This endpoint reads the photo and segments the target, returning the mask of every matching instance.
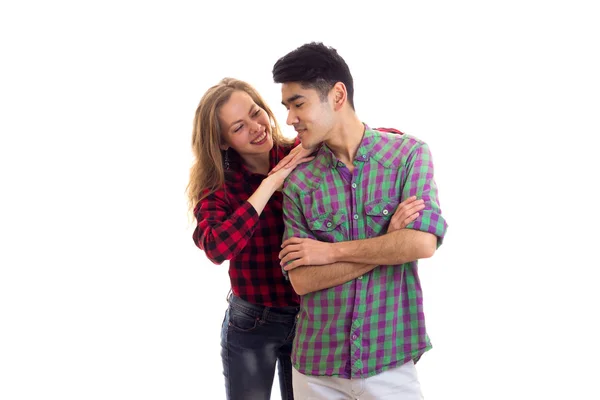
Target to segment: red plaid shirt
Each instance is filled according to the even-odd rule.
[[[252,173],[244,167],[238,155],[230,150],[230,167],[226,174],[225,186],[200,201],[196,206],[194,212],[198,224],[192,236],[195,243],[213,263],[218,264],[229,259],[229,274],[233,293],[243,299],[254,304],[276,307],[299,305],[299,297],[294,291],[290,283],[283,276],[278,258],[284,229],[282,209],[282,193],[278,191],[274,193],[259,216],[254,208],[247,200],[256,190],[266,176]],[[292,147],[288,148],[274,146],[270,153],[270,169],[289,153]],[[294,146],[300,143],[297,139]]]

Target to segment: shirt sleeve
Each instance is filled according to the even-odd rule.
[[[283,210],[284,230],[282,242],[292,237],[301,238],[307,238],[317,240],[308,226],[308,224],[301,209],[299,199],[299,194],[295,193],[287,184],[283,191]],[[286,279],[288,279],[288,272],[284,270],[282,264],[282,272]]]
[[[193,239],[196,245],[206,253],[207,258],[217,265],[226,260],[230,260],[240,253],[254,233],[259,221],[259,215],[251,204],[247,201],[239,208],[232,210],[227,200],[225,191],[221,189],[202,199],[197,205],[194,211],[197,221],[197,225],[193,234]]]
[[[425,203],[425,207],[420,213],[419,217],[414,221],[405,227],[407,228],[428,232],[437,236],[437,248],[441,245],[447,229],[447,224],[441,213],[441,209],[439,204],[437,187],[434,178],[434,168],[430,151],[428,145],[424,143],[414,149],[408,157],[406,178],[402,192],[402,200],[415,195],[419,199],[423,199]]]

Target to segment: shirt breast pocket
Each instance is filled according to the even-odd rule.
[[[386,233],[389,223],[399,203],[398,199],[384,198],[377,198],[365,203],[366,225],[366,232],[369,237],[379,236]]]
[[[327,213],[307,221],[312,232],[319,241],[332,242],[336,242],[348,240],[347,215],[344,213],[339,212],[335,213]]]

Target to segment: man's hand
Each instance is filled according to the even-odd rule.
[[[412,196],[400,203],[390,221],[387,232],[388,233],[405,228],[408,224],[412,222],[419,216],[419,212],[425,208],[423,199],[417,200],[417,196]]]
[[[315,149],[308,150],[304,149],[300,143],[295,148],[291,150],[289,154],[282,159],[269,173],[268,176],[278,171],[283,168],[288,169],[292,169],[296,167],[299,163],[306,162],[311,160],[315,157],[309,157]]]
[[[284,270],[288,271],[301,266],[324,265],[336,262],[332,254],[331,243],[305,238],[304,239],[292,237],[282,243],[282,249],[278,256],[281,260],[281,265],[284,265]]]

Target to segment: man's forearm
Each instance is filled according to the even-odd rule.
[[[327,265],[307,266],[299,267],[289,271],[289,277],[294,289],[300,296],[309,293],[343,284],[364,274],[370,271],[378,265],[368,264],[345,262],[339,262]]]
[[[402,229],[374,238],[332,243],[333,255],[334,259],[339,262],[366,263],[378,265],[389,265],[400,264],[430,257],[434,254],[437,246],[437,237],[430,233],[409,229]]]
[[[376,238],[332,243],[326,243],[308,239],[300,239],[292,238],[284,242],[284,249],[290,249],[290,251],[283,250],[281,255],[283,263],[289,271],[290,280],[296,292],[301,295],[335,286],[342,284],[370,271],[378,265],[397,265],[432,256],[437,246],[437,237],[431,233],[407,229],[401,229]],[[319,262],[319,256],[329,254],[327,262]]]

